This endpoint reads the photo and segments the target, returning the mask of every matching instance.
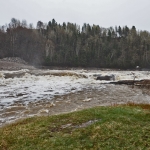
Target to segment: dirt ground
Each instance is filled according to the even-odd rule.
[[[11,70],[9,71],[14,70],[27,69],[36,69],[32,66],[23,64],[14,62],[9,62],[0,60],[0,70]]]

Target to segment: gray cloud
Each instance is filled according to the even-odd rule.
[[[0,8],[0,25],[4,25],[5,23],[9,23],[11,18],[14,17],[20,20],[26,19],[28,23],[33,23],[35,27],[38,20],[45,22],[47,22],[54,18],[58,23],[67,22],[72,22],[81,25],[85,22],[91,24],[98,24],[103,27],[108,27],[118,25],[122,26],[127,25],[130,27],[133,25],[135,25],[137,29],[147,30],[150,31],[150,22],[149,18],[150,10],[149,8],[150,4],[150,0],[116,0],[75,0],[77,1],[71,0],[29,0],[7,0],[1,1]]]

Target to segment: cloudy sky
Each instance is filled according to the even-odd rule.
[[[136,26],[137,29],[142,30],[146,30],[150,31],[150,0],[0,0],[0,25],[8,24],[13,17],[22,21],[23,19],[27,20],[27,24],[32,23],[36,26],[37,21],[42,21],[46,23],[54,18],[58,23],[67,22],[77,23],[78,25],[82,25],[85,23],[100,25],[102,27],[119,26],[123,26],[127,25],[129,27]]]

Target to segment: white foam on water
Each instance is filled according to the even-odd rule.
[[[29,70],[20,70],[22,71],[18,71],[18,73],[23,72],[27,72],[24,77],[18,78],[11,78],[5,79],[4,77],[0,78],[0,82],[2,86],[0,86],[0,103],[1,105],[4,101],[8,102],[12,102],[17,99],[18,96],[24,100],[24,101],[29,100],[27,101],[38,100],[44,98],[50,99],[55,95],[61,95],[66,94],[70,92],[74,92],[82,90],[84,88],[93,88],[97,87],[101,88],[100,83],[105,83],[110,81],[96,81],[93,75],[96,74],[107,75],[114,74],[115,76],[115,80],[131,80],[135,78],[135,80],[146,79],[150,79],[150,73],[148,72],[142,72],[137,71],[133,72],[129,71],[91,71],[77,70],[73,73],[80,74],[78,73],[83,74],[87,76],[89,78],[81,78],[73,76],[62,76],[44,75],[37,76],[29,74]],[[5,71],[0,73],[3,76],[4,73],[17,73],[17,71]],[[61,73],[61,71],[55,70],[53,71],[46,71],[48,72],[52,72],[52,73],[56,72]],[[70,90],[73,89],[75,90]],[[12,98],[10,97],[13,96]]]
[[[75,77],[77,76],[64,76],[44,75],[39,75],[41,76],[32,75],[28,73],[26,73],[25,76],[24,76],[20,78],[7,78],[9,79],[2,78],[0,79],[1,81],[5,86],[1,86],[0,89],[0,105],[7,106],[11,105],[15,102],[20,100],[21,101],[25,103],[23,104],[27,104],[32,101],[38,101],[42,99],[46,99],[50,100],[56,95],[63,95],[72,92],[74,92],[82,90],[84,88],[88,88],[92,86],[89,84],[96,83],[94,79]],[[5,72],[1,72],[1,74],[6,73],[6,70]],[[59,70],[54,72],[58,72],[59,74]],[[13,74],[15,72],[9,72]],[[17,72],[16,70],[15,74]],[[95,86],[91,87],[94,88],[94,87]]]
[[[0,71],[0,107],[1,111],[6,108],[12,107],[15,103],[20,103],[24,105],[27,105],[31,103],[37,102],[41,100],[45,100],[50,101],[57,95],[64,95],[70,93],[74,93],[78,91],[81,91],[85,89],[95,89],[99,90],[104,89],[107,87],[101,83],[106,83],[111,81],[106,81],[94,80],[97,78],[93,75],[109,75],[113,74],[115,77],[115,81],[122,80],[133,80],[150,79],[150,72],[148,71],[111,71],[89,70],[76,70],[72,71],[66,70],[62,71],[58,70],[44,70],[46,71],[38,70],[34,71],[34,73],[29,71],[30,70],[21,70],[19,71]],[[21,72],[25,73],[24,76],[9,78],[5,79],[5,74],[7,73],[12,74],[23,73]],[[0,119],[1,123],[2,122],[7,119],[11,121],[11,116],[7,118]],[[39,113],[46,112],[47,114],[47,110],[43,110],[42,112]],[[60,74],[65,73],[65,76]],[[91,101],[88,99],[84,101]],[[149,96],[145,98],[149,99]],[[73,75],[69,75],[69,73],[71,74]],[[137,98],[138,100],[138,96],[137,94]]]

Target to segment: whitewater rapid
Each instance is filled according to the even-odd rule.
[[[134,102],[140,103],[142,98],[146,103],[150,103],[150,95],[144,95],[139,89],[132,91],[126,86],[120,86],[110,85],[104,84],[111,81],[100,81],[96,80],[96,76],[101,75],[115,75],[115,81],[124,80],[131,80],[135,78],[135,80],[146,79],[150,79],[150,71],[112,71],[90,70],[31,70],[20,70],[18,71],[0,71],[0,125],[16,120],[16,119],[33,116],[43,112],[45,114],[51,112],[52,106],[56,107],[58,105],[57,101],[67,100],[68,98],[69,103],[74,100],[77,100],[79,104],[80,101],[85,102],[93,103],[99,100],[103,98],[104,101],[100,103],[100,105],[108,103],[106,101],[117,103],[125,102],[124,99],[127,101],[132,100],[134,97]],[[73,109],[68,111],[77,110],[78,109],[71,106],[68,109],[72,108]],[[120,90],[119,95],[114,94]],[[127,98],[128,93],[131,93],[129,98]],[[65,95],[70,95],[70,97],[65,97]],[[59,113],[58,109],[56,113]],[[60,108],[63,103],[59,106]],[[83,104],[81,104],[83,107],[84,108]],[[112,96],[110,95],[112,92]],[[95,105],[99,104],[95,103]]]

